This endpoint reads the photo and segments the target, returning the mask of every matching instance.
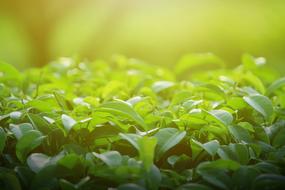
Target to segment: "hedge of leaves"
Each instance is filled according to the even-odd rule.
[[[21,189],[54,189],[73,190],[77,189],[142,190],[170,189],[187,190],[233,189],[237,190],[254,189],[285,189],[285,79],[266,65],[263,58],[255,58],[249,55],[243,55],[241,65],[234,69],[225,69],[223,62],[212,54],[193,54],[185,56],[170,70],[155,66],[133,59],[117,56],[108,63],[101,60],[93,62],[84,62],[69,58],[62,58],[40,69],[35,68],[20,72],[7,63],[0,63],[0,189],[16,190]]]

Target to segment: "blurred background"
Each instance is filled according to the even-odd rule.
[[[272,66],[285,71],[285,0],[273,0],[269,1],[257,0],[248,1],[244,0],[235,1],[221,0],[121,0],[10,0],[0,0],[0,60],[13,64],[20,68],[35,66],[41,66],[60,56],[78,56],[92,60],[98,58],[109,58],[115,53],[123,54],[129,57],[136,57],[152,64],[166,65],[170,67],[183,55],[187,53],[197,53],[212,52],[222,58],[231,66],[239,64],[241,55],[246,52],[256,56],[264,56]]]

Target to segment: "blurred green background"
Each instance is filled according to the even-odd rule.
[[[239,64],[241,55],[245,53],[250,53],[255,56],[264,56],[272,66],[285,71],[285,11],[285,0],[273,0],[269,1],[255,0],[248,1],[242,0],[237,1],[219,0],[179,0],[175,1],[171,0],[80,0],[0,0],[0,60],[13,64],[20,68],[35,66],[41,66],[60,56],[72,56],[77,55],[83,58],[93,59],[100,58],[109,58],[114,54],[118,53],[145,60],[150,63],[171,66],[184,54],[189,53],[213,52],[224,60],[231,66]]]

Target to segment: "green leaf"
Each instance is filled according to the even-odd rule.
[[[208,113],[220,122],[226,126],[230,125],[233,121],[233,118],[232,113],[231,115],[228,111],[222,110],[212,110],[208,112]]]
[[[240,166],[238,163],[232,160],[216,160],[214,161],[209,161],[199,164],[196,170],[199,175],[206,181],[211,184],[221,189],[225,189],[225,190],[233,188],[233,184],[231,179],[229,175],[227,173],[228,170],[236,171]]]
[[[285,176],[278,175],[274,174],[263,174],[259,176],[255,179],[255,180],[253,184],[253,189],[256,190],[271,190],[284,189],[285,185]]]
[[[139,125],[145,130],[148,128],[145,122],[141,116],[127,103],[121,100],[117,100],[113,102],[108,102],[101,105],[100,109],[97,111],[101,111],[110,113],[113,115],[119,115],[127,117],[128,119],[132,119],[134,121]]]
[[[205,143],[203,144],[193,139],[192,140],[193,142],[202,148],[208,153],[212,156],[214,156],[215,155],[217,151],[220,146],[219,142],[217,140],[213,140]]]
[[[30,121],[36,129],[43,133],[44,134],[48,134],[50,133],[52,129],[51,130],[51,125],[49,125],[49,123],[44,118],[37,114],[28,113],[27,115]]]
[[[220,160],[211,161],[207,161],[200,164],[199,165],[197,168],[197,171],[206,171],[212,169],[226,169],[235,171],[236,170],[240,168],[240,164],[233,160],[227,159],[218,159]]]
[[[155,82],[152,86],[152,88],[155,93],[158,93],[175,85],[173,84],[175,83],[168,81],[159,81]]]
[[[65,114],[62,114],[61,118],[62,120],[63,125],[67,132],[69,132],[72,128],[77,122],[72,118],[69,116]]]
[[[46,136],[42,136],[42,134],[38,131],[34,130],[30,130],[21,137],[18,141],[16,145],[16,154],[18,159],[23,162],[26,158],[26,157],[33,149],[37,147],[41,144],[43,140]]]
[[[220,157],[220,158],[229,160],[228,159],[236,161],[242,164],[246,164],[248,163],[250,159],[249,155],[249,151],[246,145],[242,144],[234,144],[230,143],[232,144],[226,145],[221,146],[217,152]]]
[[[131,144],[139,151],[139,146],[138,141],[141,137],[142,139],[142,137],[136,134],[127,134],[119,133],[119,135],[122,139],[126,140]]]
[[[265,92],[265,88],[262,82],[259,77],[258,77],[252,73],[251,72],[247,72],[241,75],[242,80],[243,79],[249,83],[251,87],[252,85],[255,89],[256,90],[260,92],[258,93],[264,94]]]
[[[254,109],[261,114],[267,119],[268,119],[272,116],[274,109],[273,111],[273,107],[272,103],[268,97],[261,95],[250,95],[252,96],[247,96],[243,97],[246,103],[247,103]]]
[[[239,110],[244,108],[248,105],[244,102],[243,98],[239,97],[229,97],[229,99],[227,101],[227,105],[236,110]]]
[[[199,67],[204,68],[210,68],[214,66],[219,68],[224,66],[224,62],[216,56],[210,53],[206,53],[204,54],[189,54],[182,57],[179,61],[175,67],[175,72],[178,76],[187,71],[191,71],[191,69]],[[210,67],[207,67],[208,66]]]
[[[150,168],[150,170],[146,171],[145,170],[144,176],[146,185],[146,189],[156,190],[159,189],[162,179],[162,178],[159,168],[158,168],[154,165],[153,164]]]
[[[242,57],[242,62],[245,69],[249,70],[253,70],[257,68],[257,65],[254,59],[254,57],[249,54],[243,54]]]
[[[30,189],[32,190],[45,189],[55,189],[58,183],[57,176],[57,166],[53,165],[43,168],[40,172],[39,170],[39,172],[33,179],[31,183]]]
[[[18,140],[25,134],[32,130],[33,130],[33,126],[29,123],[23,123],[18,125],[12,124],[10,125],[10,129],[14,135]]]
[[[266,95],[268,96],[275,92],[276,90],[285,85],[285,77],[284,77],[282,78],[281,78],[275,81],[268,87],[266,91]]]
[[[50,162],[50,157],[44,154],[40,153],[34,153],[30,155],[27,159],[27,163],[30,169],[36,173],[37,173],[43,168]]]
[[[247,166],[241,166],[239,169],[234,172],[232,177],[235,183],[236,189],[241,190],[247,189],[251,189],[252,185],[252,184],[255,179],[260,173],[257,169]]]
[[[7,136],[3,128],[1,126],[0,129],[0,153],[1,155],[5,147]]]
[[[272,145],[276,147],[280,147],[285,145],[285,127],[281,129],[280,129],[276,135],[274,137],[272,141]]]
[[[69,103],[62,94],[59,93],[55,91],[53,93],[55,99],[57,103],[61,108],[63,110],[69,110],[71,109],[71,105]],[[58,87],[58,84],[57,85]]]
[[[165,153],[170,149],[176,145],[185,137],[186,133],[185,131],[180,131],[174,128],[163,128],[165,129],[161,129],[154,135],[157,139],[156,155],[156,159],[159,160],[163,155]]]
[[[69,169],[70,170],[76,170],[76,166],[81,162],[80,160],[80,156],[76,154],[72,153],[71,153],[69,154],[68,154],[58,160],[57,164],[64,167],[65,168]],[[76,171],[74,172],[78,172],[80,171]]]
[[[253,127],[250,123],[246,122],[239,122],[238,125],[243,128],[246,129],[246,130],[251,132],[255,132],[254,128]]]
[[[14,80],[19,81],[21,79],[21,75],[20,72],[11,65],[6,63],[0,62],[0,74],[1,72],[0,77],[1,75],[0,80],[1,81],[10,81],[8,80],[12,81]]]
[[[35,108],[41,111],[42,112],[49,112],[58,107],[56,107],[52,105],[51,104],[50,102],[46,102],[42,100],[32,100],[30,101],[26,104],[27,106]]]
[[[238,125],[229,125],[228,128],[230,132],[234,137],[235,139],[239,141],[243,141],[249,143],[253,140],[252,139],[248,131],[247,130],[243,128]]]
[[[116,151],[110,151],[103,153],[99,154],[95,152],[93,152],[93,155],[101,160],[107,165],[110,167],[115,167],[120,166],[122,161],[122,157],[120,153]]]
[[[154,153],[157,141],[157,139],[153,137],[149,137],[145,136],[139,139],[138,140],[139,151],[140,159],[143,163],[144,167],[148,172],[153,164],[154,157]]]

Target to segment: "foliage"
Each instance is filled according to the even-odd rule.
[[[9,64],[0,63],[0,107],[1,111],[0,122],[0,189],[61,189],[65,190],[84,189],[104,189],[113,188],[121,190],[130,189],[142,190],[147,189],[197,189],[201,190],[220,189],[281,189],[285,187],[285,112],[284,79],[268,69],[266,65],[260,65],[253,56],[245,55],[240,66],[234,69],[226,70],[220,63],[217,68],[207,72],[193,71],[192,66],[198,67],[203,58],[202,54],[198,56],[185,56],[182,63],[173,68],[174,72],[159,67],[148,65],[140,61],[119,56],[110,63],[100,60],[90,63],[67,58],[62,58],[40,69],[30,69],[24,72],[19,72]],[[215,61],[219,59],[208,54],[204,58]]]

